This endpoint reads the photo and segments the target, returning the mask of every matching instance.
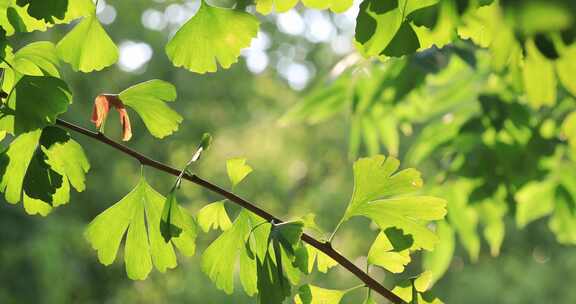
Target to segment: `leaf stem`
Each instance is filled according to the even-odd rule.
[[[181,178],[191,182],[211,192],[218,194],[232,202],[270,222],[280,223],[284,222],[262,209],[255,204],[244,199],[194,174],[182,173],[182,171],[150,158],[136,151],[101,134],[89,130],[61,119],[57,119],[56,124],[61,127],[70,130],[88,137],[107,145],[139,161],[141,165],[150,167],[174,176],[179,176],[182,174]],[[391,291],[385,287],[333,248],[329,242],[323,242],[303,232],[301,240],[327,255],[363,282],[365,286],[369,287],[390,301],[395,304],[408,304]]]
[[[339,230],[341,226],[344,222],[343,217],[338,223],[335,228],[331,235],[330,236],[328,240],[329,243],[331,243],[334,238],[336,234]]]

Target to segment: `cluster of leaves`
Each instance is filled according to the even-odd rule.
[[[378,57],[378,62],[358,68],[354,66],[321,84],[282,118],[283,123],[319,123],[344,112],[350,123],[350,155],[355,158],[359,154],[376,155],[384,148],[392,155],[403,155],[406,164],[430,168],[437,183],[429,186],[430,191],[448,200],[448,219],[438,226],[437,232],[442,240],[436,251],[425,255],[424,267],[433,271],[433,281],[440,278],[449,265],[454,250],[456,234],[474,262],[480,253],[482,232],[492,255],[498,255],[505,236],[505,216],[511,215],[519,228],[550,214],[549,227],[560,243],[575,244],[576,207],[573,186],[576,177],[569,168],[574,167],[575,111],[574,49],[575,7],[572,1],[534,1],[364,1],[361,5],[356,34],[357,47],[363,55]]]

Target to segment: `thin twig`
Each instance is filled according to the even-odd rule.
[[[366,286],[378,293],[393,303],[398,304],[407,304],[403,300],[366,273],[345,257],[335,250],[329,242],[322,242],[305,233],[300,238],[305,242],[327,255],[333,259],[363,282]],[[60,126],[91,138],[108,145],[138,160],[142,165],[151,167],[177,177],[183,172],[146,156],[130,148],[111,139],[100,133],[94,132],[58,118],[56,124]],[[269,222],[282,223],[281,220],[252,203],[226,190],[203,179],[194,174],[184,173],[182,178],[198,185],[205,189],[217,194],[263,218]]]

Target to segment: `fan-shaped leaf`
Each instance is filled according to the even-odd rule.
[[[185,24],[178,31],[166,47],[166,53],[176,67],[184,67],[189,70],[198,73],[215,72],[217,68],[217,61],[223,68],[227,68],[237,61],[240,54],[240,50],[249,46],[252,39],[257,35],[259,24],[255,17],[247,13],[235,10],[213,7],[201,0],[201,5],[197,13]]]
[[[98,258],[103,265],[111,265],[115,259],[117,252],[123,237],[127,233],[124,257],[126,264],[126,270],[129,278],[137,280],[145,279],[151,270],[153,265],[162,272],[177,265],[176,258],[172,244],[179,248],[182,253],[187,256],[193,255],[195,249],[196,227],[192,218],[187,215],[185,211],[178,207],[181,221],[182,233],[176,238],[172,238],[171,242],[165,242],[162,238],[160,230],[161,213],[165,198],[157,192],[141,177],[136,187],[120,201],[100,214],[91,222],[86,231],[85,236],[94,249],[98,251]]]
[[[177,130],[183,119],[179,114],[166,105],[166,102],[171,102],[175,100],[177,96],[175,87],[171,84],[161,80],[155,79],[140,83],[135,85],[121,92],[118,96],[125,105],[135,110],[142,119],[150,133],[156,137],[162,138],[171,134]]]
[[[232,224],[228,215],[225,208],[224,201],[218,201],[205,206],[198,212],[197,216],[197,220],[199,225],[205,233],[212,229],[220,229],[224,231],[228,230],[232,225]]]
[[[57,45],[58,56],[64,61],[70,64],[75,71],[87,72],[98,71],[113,64],[117,61],[119,56],[117,47],[108,35],[98,20],[95,10],[87,16],[70,31]]]

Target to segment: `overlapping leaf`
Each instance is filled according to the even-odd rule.
[[[347,290],[338,290],[326,289],[311,285],[305,285],[300,287],[298,293],[293,301],[297,304],[338,304],[342,299],[347,292]]]
[[[255,17],[245,12],[229,9],[213,7],[201,0],[201,5],[197,13],[186,23],[179,30],[166,46],[166,53],[174,65],[178,67],[183,67],[191,71],[199,73],[213,72],[217,71],[217,62],[224,68],[228,68],[238,60],[241,49],[248,47],[258,31],[259,23]]]
[[[392,291],[394,293],[408,303],[431,304],[442,304],[443,302],[427,291],[430,287],[432,283],[432,273],[428,271],[425,271],[416,278],[400,282]],[[414,298],[417,296],[417,299]]]
[[[400,273],[404,271],[404,267],[411,261],[410,254],[410,248],[413,242],[410,236],[403,235],[399,229],[389,228],[386,231],[380,232],[371,247],[368,254],[368,263],[382,267],[393,273]]]
[[[6,62],[1,62],[0,67],[4,68],[4,78],[2,84],[2,90],[6,92],[10,92],[23,75],[38,76],[48,76],[59,77],[59,61],[57,55],[55,46],[51,42],[43,41],[28,44],[13,54],[12,49],[8,47],[4,59]]]
[[[270,230],[270,225],[262,225],[257,228],[255,227],[265,221],[243,209],[238,216],[231,227],[220,235],[206,250],[202,256],[202,270],[216,285],[220,289],[230,294],[234,291],[234,275],[237,263],[240,263],[240,278],[245,291],[249,295],[254,295],[256,292],[256,261],[249,258],[249,253],[245,245],[245,241],[249,241],[253,244],[251,247],[257,257],[264,258],[265,253],[268,245],[268,237]]]
[[[70,196],[70,185],[79,192],[85,189],[84,179],[86,173],[89,169],[89,163],[80,145],[69,137],[67,133],[61,129],[54,127],[48,127],[42,130],[37,130],[25,133],[15,138],[8,148],[0,154],[0,189],[4,192],[6,201],[13,204],[22,201],[26,211],[30,214],[38,214],[45,215],[49,213],[53,207],[68,203]]]
[[[57,116],[65,112],[72,101],[72,97],[69,89],[66,83],[57,78],[49,76],[26,76],[21,77],[15,86],[8,101],[0,109],[0,129],[17,135],[36,130],[55,123]]]
[[[94,3],[90,0],[3,0],[0,4],[0,26],[6,30],[8,36],[21,32],[43,31],[55,24],[69,23],[73,20],[90,14],[94,7]]]
[[[91,222],[86,231],[85,236],[94,249],[98,251],[98,257],[100,262],[105,265],[109,265],[114,262],[122,239],[126,235],[124,256],[128,277],[135,280],[141,280],[146,278],[152,269],[153,265],[161,272],[177,266],[176,256],[172,245],[176,246],[185,256],[191,256],[195,253],[196,223],[181,206],[172,211],[179,214],[177,223],[182,230],[178,237],[172,238],[170,242],[165,242],[160,231],[160,224],[161,214],[165,198],[151,187],[142,175],[136,187],[125,197],[99,215]]]

